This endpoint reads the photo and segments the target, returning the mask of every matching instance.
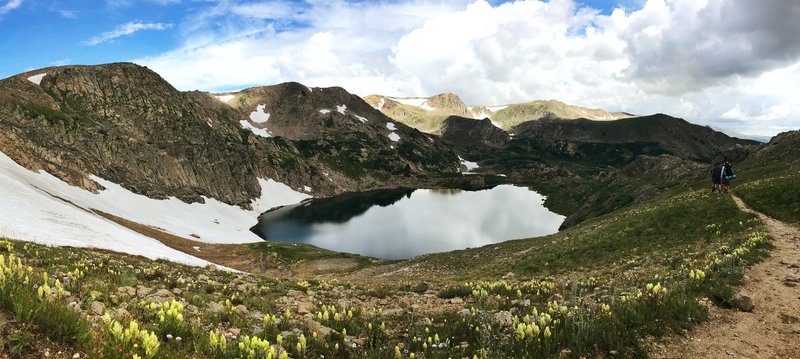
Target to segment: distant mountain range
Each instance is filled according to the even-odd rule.
[[[418,97],[404,98],[376,95],[364,96],[365,101],[388,116],[407,125],[429,133],[440,133],[445,119],[450,116],[479,119],[489,118],[495,126],[507,131],[513,127],[523,122],[544,119],[576,119],[581,118],[598,121],[607,121],[633,117],[634,115],[622,112],[610,112],[600,109],[594,109],[566,104],[556,100],[540,100],[524,103],[499,106],[467,106],[457,95],[450,93],[444,93],[430,97]]]

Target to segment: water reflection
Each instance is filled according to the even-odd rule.
[[[475,247],[512,239],[538,236],[555,233],[565,217],[549,211],[543,205],[544,197],[526,188],[503,185],[491,189],[478,191],[444,190],[421,190],[401,189],[350,194],[324,199],[313,200],[268,212],[262,215],[253,230],[261,237],[271,241],[305,243],[333,250],[389,259],[408,258],[420,254]]]

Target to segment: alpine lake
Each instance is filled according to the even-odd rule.
[[[477,247],[509,240],[547,235],[557,232],[565,217],[550,211],[543,205],[545,197],[527,188],[510,185],[499,185],[492,188],[473,191],[454,189],[397,189],[350,193],[327,198],[309,199],[298,204],[275,208],[262,214],[252,231],[267,241],[308,244],[330,250],[386,259],[404,259],[423,254]]]

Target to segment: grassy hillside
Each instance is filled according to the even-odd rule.
[[[578,355],[607,355],[612,351],[628,357],[642,354],[638,338],[689,326],[704,318],[704,312],[694,298],[706,295],[724,304],[730,300],[730,286],[741,280],[743,269],[764,254],[769,245],[758,220],[737,210],[730,198],[698,190],[672,194],[588,222],[553,236],[507,242],[487,247],[420,257],[412,260],[355,272],[341,280],[312,276],[303,280],[280,280],[79,250],[3,241],[2,311],[18,321],[2,344],[9,353],[29,353],[42,344],[38,339],[43,337],[91,357],[108,358],[138,356],[162,358],[185,357],[217,358],[254,357],[356,357],[385,358],[417,356],[426,358],[559,356],[563,350]],[[706,274],[702,279],[688,277],[691,271],[700,269]],[[424,279],[430,288],[417,288],[413,286]],[[39,295],[36,290],[46,286],[54,289]]]
[[[795,131],[782,134],[775,138],[771,143],[740,164],[733,164],[737,179],[733,181],[734,191],[753,208],[783,221],[796,224],[800,224],[800,168],[800,131]]]

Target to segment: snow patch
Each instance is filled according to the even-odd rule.
[[[479,166],[476,162],[468,161],[459,156],[460,157],[458,157],[461,163],[461,165],[466,167],[468,173],[469,172],[473,170],[479,168]]]
[[[387,122],[385,127],[391,131],[396,131],[397,129],[394,123],[392,122]]]
[[[272,137],[271,133],[266,129],[258,128],[254,126],[249,122],[246,120],[241,120],[240,123],[243,128],[251,130],[254,134],[258,136],[267,138]]]
[[[94,193],[70,185],[43,171],[37,172],[30,171],[19,165],[4,154],[0,153],[0,215],[0,235],[12,238],[51,245],[97,248],[143,256],[153,259],[160,258],[193,265],[208,265],[208,262],[170,248],[155,240],[137,233],[95,214],[94,209],[145,225],[156,227],[176,235],[207,243],[251,243],[263,240],[249,231],[261,213],[277,206],[298,203],[310,196],[296,191],[283,184],[269,179],[258,179],[262,196],[251,203],[253,210],[244,210],[239,207],[226,204],[212,198],[204,198],[205,202],[189,204],[174,198],[160,200],[133,193],[119,185],[95,176],[90,177],[107,189]]]
[[[235,95],[229,94],[228,95],[224,95],[214,96],[220,101],[226,103],[228,103],[236,97]]]
[[[508,105],[504,105],[502,106],[487,106],[486,109],[487,109],[491,112],[497,112],[504,109],[508,107]]]
[[[306,192],[307,193],[312,192],[312,188],[306,185],[304,185],[303,188],[304,192]]]
[[[47,75],[47,73],[41,73],[43,74],[39,74],[28,77],[27,80],[37,85],[40,85],[41,81],[42,81],[43,77]]]
[[[250,119],[254,122],[260,124],[266,123],[268,120],[270,116],[270,114],[265,112],[265,104],[259,104],[261,105],[257,105],[257,107],[255,111],[250,113]]]
[[[381,97],[377,105],[372,107],[380,111],[383,107],[385,104],[385,99],[382,97]]]
[[[364,123],[366,123],[369,121],[366,118],[358,115],[353,114],[353,116],[354,116],[360,121]]]
[[[326,114],[331,112],[331,110],[327,109],[322,109],[318,111],[322,114]]]
[[[345,114],[346,109],[346,105],[337,105],[337,112],[342,113],[340,114]]]
[[[400,136],[395,132],[393,132],[388,135],[388,137],[389,139],[395,142],[398,142],[400,140]]]

